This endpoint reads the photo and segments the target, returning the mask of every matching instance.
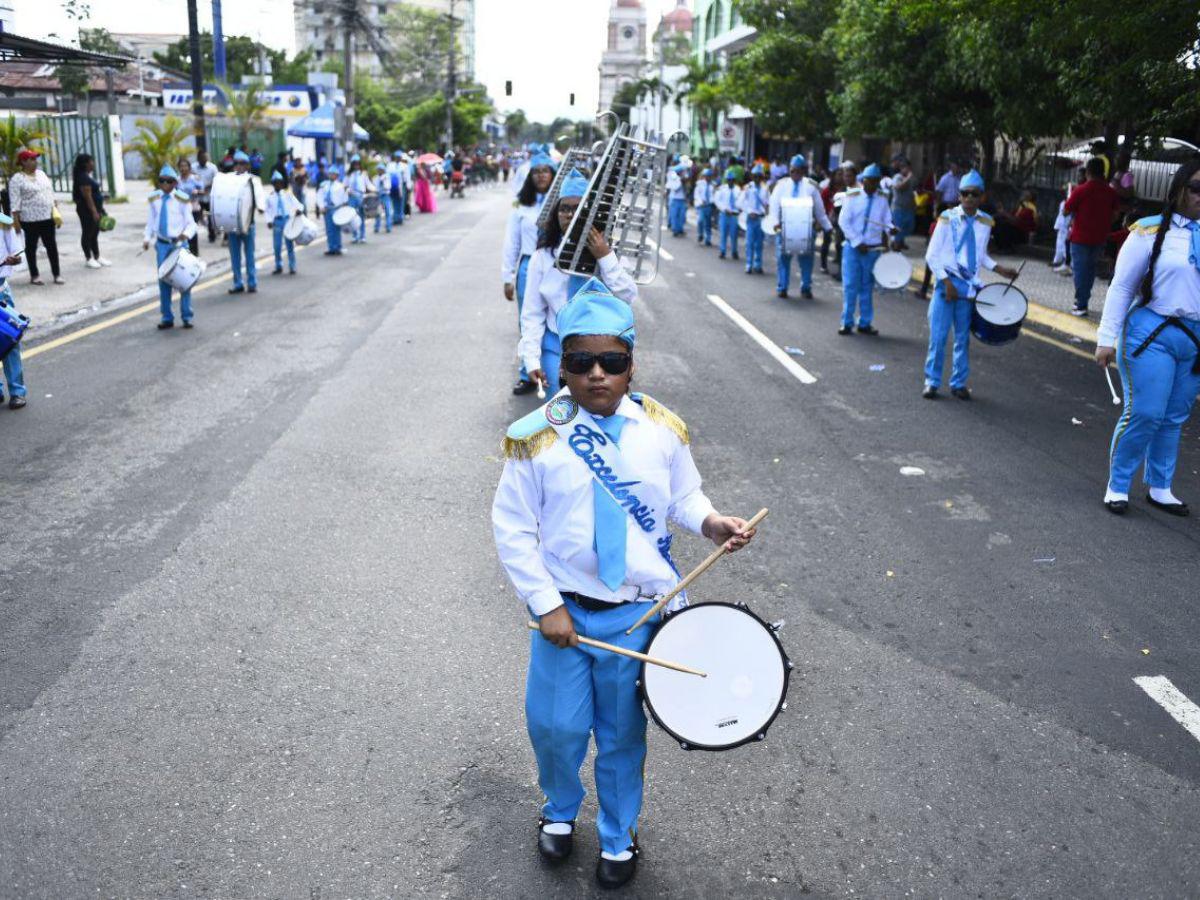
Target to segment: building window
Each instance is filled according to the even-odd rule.
[[[627,40],[633,39],[635,32],[632,27],[626,26],[622,32],[623,37]]]
[[[387,14],[388,8],[386,4],[377,4],[378,15],[381,17],[385,16]]]

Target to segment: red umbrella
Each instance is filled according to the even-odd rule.
[[[421,155],[417,158],[417,162],[426,165],[439,165],[443,163],[443,158],[434,153],[430,152]]]

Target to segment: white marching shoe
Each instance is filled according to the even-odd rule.
[[[109,267],[113,264],[106,259],[102,257],[97,257],[97,261],[101,267]]]
[[[88,259],[85,263],[86,268],[94,269],[101,268],[100,262],[94,259]]]

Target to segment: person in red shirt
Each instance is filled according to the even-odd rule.
[[[1120,197],[1105,179],[1104,160],[1093,158],[1086,165],[1087,180],[1073,191],[1064,206],[1065,213],[1074,216],[1069,234],[1075,290],[1075,305],[1071,312],[1075,316],[1086,317],[1098,260],[1106,245],[1113,226],[1113,220],[1119,209]]]

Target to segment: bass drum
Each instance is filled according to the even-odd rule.
[[[791,665],[773,628],[752,613],[744,604],[710,603],[687,607],[668,616],[658,628],[645,653],[677,661],[707,673],[705,678],[643,663],[639,684],[646,707],[654,721],[686,750],[728,750],[749,742],[764,740],[769,726],[785,707]]]
[[[899,290],[907,286],[912,278],[913,270],[913,265],[901,252],[889,251],[881,254],[875,263],[873,270],[873,276],[876,283],[881,289],[890,290]]]
[[[310,243],[316,238],[318,231],[316,224],[304,214],[298,214],[289,219],[284,228],[284,237],[302,246]]]
[[[206,263],[194,255],[185,247],[179,247],[174,250],[165,258],[158,271],[159,279],[167,283],[182,292],[189,291],[199,281],[206,269]]]
[[[971,333],[984,344],[1001,345],[1014,341],[1018,336],[1028,311],[1028,300],[1021,290],[1006,283],[992,283],[981,288],[973,302],[971,321]]]
[[[780,209],[782,244],[783,253],[787,255],[804,255],[814,252],[814,220],[813,201],[811,196],[794,198],[785,198],[781,200]]]
[[[226,233],[245,234],[250,230],[254,208],[253,189],[249,174],[219,173],[213,179],[210,197],[210,214],[216,227]]]
[[[381,202],[379,194],[373,192],[365,195],[363,199],[363,217],[367,219],[373,218],[377,214]]]

